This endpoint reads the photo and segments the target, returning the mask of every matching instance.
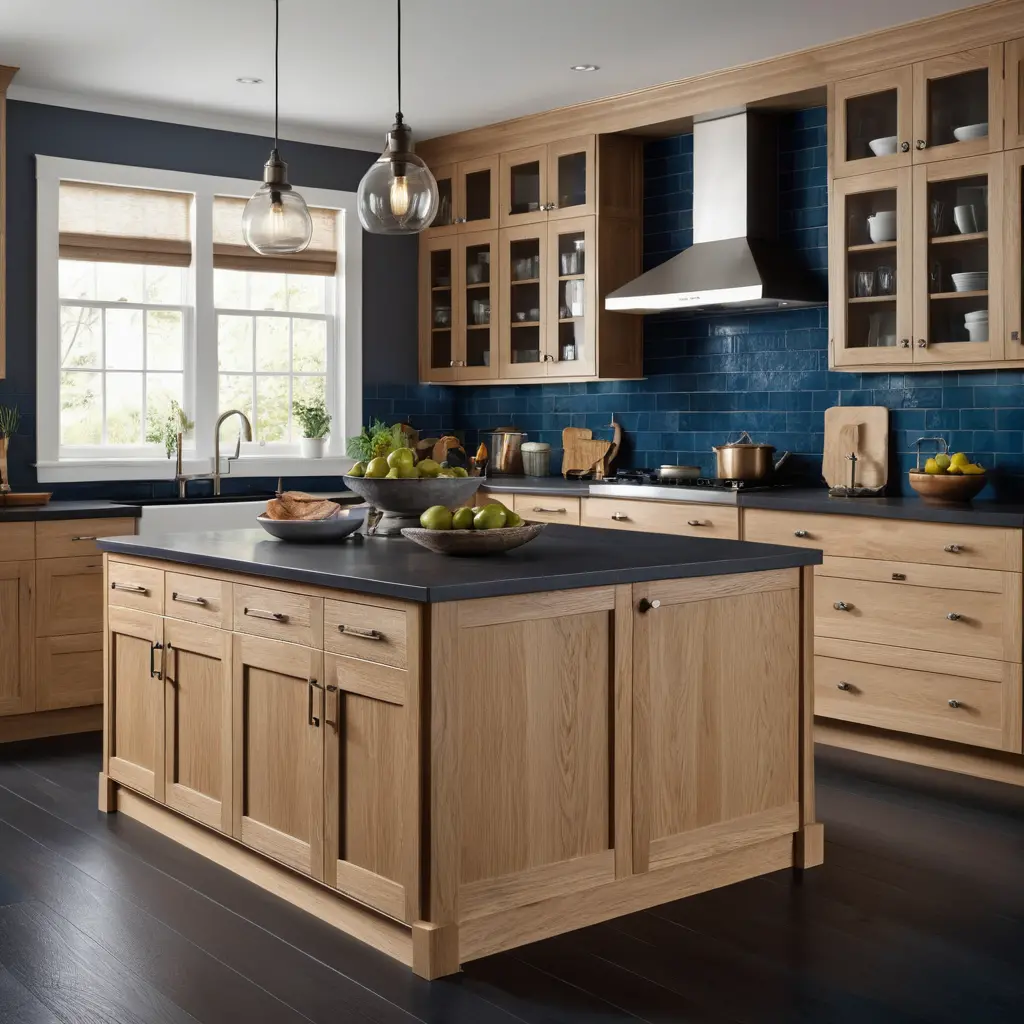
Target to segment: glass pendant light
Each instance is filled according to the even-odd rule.
[[[368,232],[380,234],[416,234],[429,226],[437,211],[439,201],[437,183],[424,161],[414,153],[411,129],[404,122],[401,107],[401,0],[397,0],[398,110],[392,130],[388,133],[386,149],[361,180],[358,190],[357,208],[360,222]]]
[[[280,157],[278,149],[278,62],[279,40],[279,0],[275,0],[275,109],[274,146],[264,168],[263,185],[247,202],[242,215],[242,229],[246,245],[263,256],[302,252],[309,245],[314,225],[303,197],[293,190],[287,179],[287,165]]]

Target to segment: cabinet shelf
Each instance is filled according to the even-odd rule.
[[[942,245],[968,242],[985,241],[988,239],[988,231],[984,231],[967,234],[960,234],[930,237],[929,242],[934,245]]]
[[[938,293],[931,293],[928,297],[932,300],[950,300],[965,299],[986,298],[989,294],[988,290],[977,290],[975,291],[958,291]]]
[[[467,330],[490,330],[491,324],[487,324],[468,324],[466,327]]]
[[[540,321],[512,321],[510,326],[513,328],[532,327],[536,327],[540,326]]]
[[[897,248],[897,240],[883,242],[858,244],[849,246],[847,251],[851,253],[868,252],[877,252],[887,250],[891,250]]]
[[[436,285],[431,288],[432,292],[451,291],[451,285],[449,284],[447,285]]]
[[[469,283],[465,286],[467,291],[488,288],[490,287],[490,281],[483,282]]]
[[[445,327],[435,327],[431,328],[431,333],[449,333],[453,329],[449,326]]]
[[[537,284],[541,283],[539,278],[531,278],[529,279],[514,279],[509,283],[513,286],[520,285]]]
[[[847,300],[849,304],[866,304],[893,303],[897,301],[897,296],[893,295],[882,295],[878,296],[869,296],[851,297]]]
[[[557,322],[565,324],[574,323],[584,320],[586,318],[583,316],[576,317],[571,317],[559,318]]]
[[[560,275],[558,279],[560,281],[566,281],[581,280],[585,279],[585,273],[578,273],[580,274]]]

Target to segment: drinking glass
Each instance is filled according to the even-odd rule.
[[[894,293],[895,289],[895,269],[889,266],[879,266],[876,272],[879,295],[890,295]]]
[[[947,233],[945,229],[947,205],[944,201],[935,199],[931,201],[929,205],[929,220],[931,237],[939,237]]]
[[[856,277],[856,297],[869,297],[874,295],[875,283],[875,275],[874,271],[859,271]]]

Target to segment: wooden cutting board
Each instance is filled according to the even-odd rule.
[[[850,482],[850,461],[845,457],[853,450],[857,455],[856,482],[858,486],[877,488],[886,485],[888,472],[889,410],[885,407],[852,406],[848,407],[833,407],[826,410],[822,475],[829,486],[848,486]]]

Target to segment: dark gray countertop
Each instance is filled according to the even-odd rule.
[[[564,496],[588,496],[590,480],[565,480],[561,476],[539,477],[511,476],[488,477],[481,481],[481,488],[488,491],[509,493],[540,494]]]
[[[101,539],[97,546],[107,551],[422,602],[438,602],[667,579],[729,574],[820,564],[820,551],[735,541],[609,531],[552,524],[533,543],[501,555],[468,558],[439,556],[407,540],[356,537],[334,545],[302,545],[277,542],[260,530],[171,534],[161,537],[127,537]]]
[[[51,501],[48,505],[33,507],[8,507],[0,506],[0,523],[7,522],[49,520],[63,520],[116,517],[121,518],[137,518],[142,513],[140,508],[107,501]]]

